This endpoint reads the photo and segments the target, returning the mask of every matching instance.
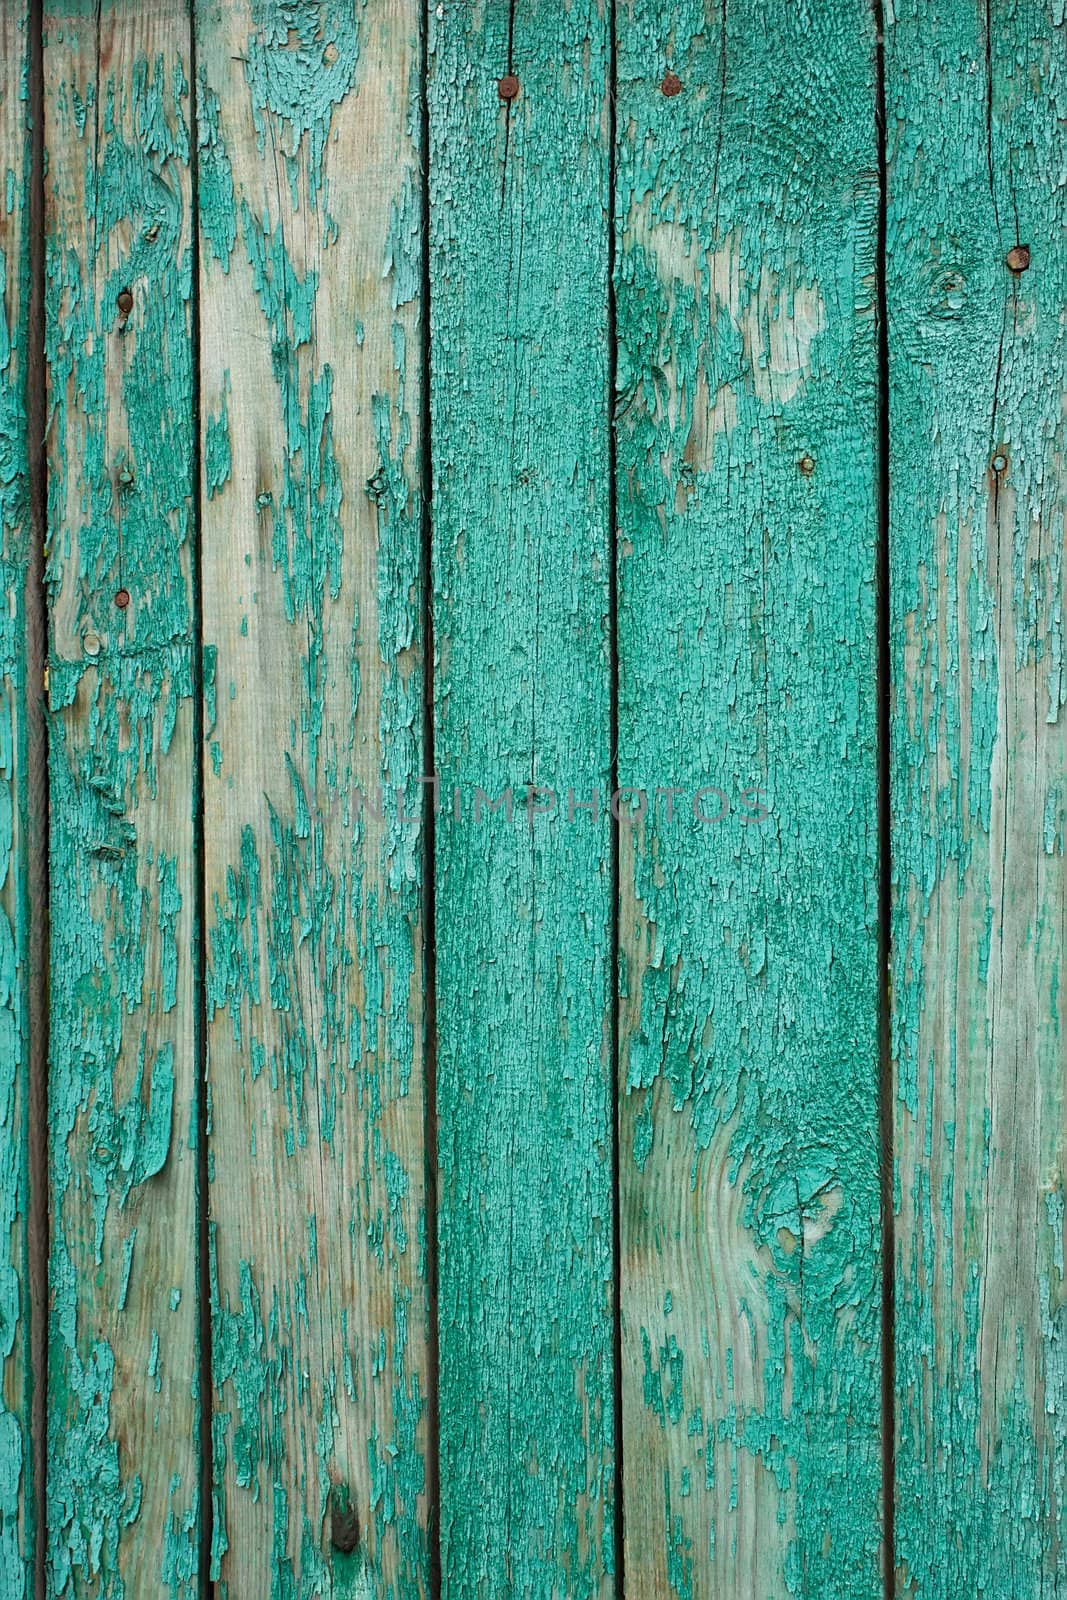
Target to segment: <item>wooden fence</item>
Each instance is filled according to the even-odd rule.
[[[0,0],[0,527],[6,603],[0,615],[0,1595],[127,1600],[629,1598],[633,1600],[1058,1600],[1067,1595],[1063,1114],[1067,799],[1064,426],[1067,53],[1058,0],[763,0],[361,0],[42,0]]]

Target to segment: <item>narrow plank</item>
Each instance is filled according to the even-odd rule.
[[[48,454],[51,954],[49,1120],[51,1215],[48,1463],[48,1587],[52,1596],[194,1595],[197,1591],[198,1479],[195,964],[193,521],[193,396],[189,150],[190,17],[180,0],[109,0],[103,5],[45,0],[46,330],[49,392]]]
[[[896,1250],[897,1594],[931,1600],[970,1594],[1053,1600],[1067,1590],[1063,1521],[1067,1488],[1067,1294],[1064,1282],[1064,1111],[1063,958],[1067,943],[1067,752],[1063,634],[1067,486],[1063,396],[1067,344],[1062,298],[1067,275],[1067,193],[1062,182],[1067,46],[1063,7],[1040,0],[992,0],[983,8],[948,0],[898,0],[887,21],[888,296],[891,373],[891,617]]]
[[[437,5],[430,16],[430,229],[434,498],[435,755],[442,788],[436,854],[438,1043],[441,1540],[444,1590],[451,1596],[587,1596],[613,1593],[611,949],[608,481],[608,11],[596,0],[518,7]],[[477,785],[493,800],[513,788],[513,817],[478,802]],[[568,809],[568,789],[581,804],[599,788],[599,814]],[[525,784],[553,788],[558,803],[537,792],[529,814]]]
[[[646,791],[647,815],[621,834],[620,1206],[625,1563],[628,1596],[872,1598],[880,1593],[877,791],[875,678],[876,424],[875,266],[877,219],[874,48],[870,10],[861,0],[732,0],[728,7],[627,0],[618,13],[617,477],[619,540],[619,783]]]
[[[360,7],[204,1],[198,8],[205,641],[207,650],[206,841],[215,1481],[214,1575],[230,1600],[323,1595],[420,1596],[428,1585],[428,1319],[423,1070],[423,900],[418,811],[422,748],[420,409],[419,9],[414,0],[370,0]]]
[[[0,577],[4,598],[0,614],[0,1239],[4,1240],[0,1268],[0,1593],[17,1600],[31,1592],[34,1532],[31,1458],[28,1221],[28,1124],[31,920],[30,879],[34,843],[29,768],[34,735],[31,681],[27,672],[27,616],[33,617],[30,494],[26,403],[29,289],[30,144],[27,87],[29,48],[27,6],[13,3],[0,9],[0,178],[4,183],[0,202]]]

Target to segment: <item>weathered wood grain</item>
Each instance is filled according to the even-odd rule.
[[[1037,0],[992,0],[985,6],[903,0],[887,15],[888,205],[887,276],[891,410],[893,1005],[896,1106],[896,1217],[897,1593],[922,1600],[970,1594],[1053,1600],[1067,1593],[1064,1499],[1067,1482],[1067,1318],[1064,1278],[1063,958],[1067,943],[1067,734],[1063,630],[1066,490],[1064,414],[1067,193],[1063,165],[1067,46],[1063,7]]]
[[[195,1595],[198,1531],[195,1030],[194,988],[197,947],[193,811],[192,400],[189,138],[189,18],[178,0],[112,0],[100,8],[47,0],[45,24],[50,660],[50,1173],[52,1217],[48,1458],[48,1583],[52,1596]]]
[[[230,1600],[326,1595],[410,1598],[428,1592],[428,1307],[424,1159],[422,870],[419,812],[423,705],[421,640],[419,10],[413,0],[369,0],[365,5],[204,0],[197,9],[201,270],[207,903],[215,1509],[213,1575]]]
[[[34,1532],[30,1438],[28,1203],[28,1124],[31,920],[30,879],[34,828],[30,776],[35,697],[40,692],[27,673],[27,614],[33,611],[30,495],[27,420],[27,346],[29,298],[30,146],[26,72],[30,55],[27,6],[10,3],[0,8],[0,283],[0,578],[4,597],[0,613],[0,1239],[4,1244],[0,1260],[0,1594],[18,1600],[29,1592]]]
[[[436,855],[438,1041],[441,1540],[444,1591],[454,1597],[611,1595],[613,1484],[611,1106],[611,950],[608,479],[608,8],[597,3],[465,6],[446,0],[431,9],[429,74],[436,761],[442,784]],[[495,800],[512,787],[514,812],[489,811],[474,787]],[[568,789],[581,804],[599,788],[599,814],[568,809]],[[538,792],[528,812],[526,784],[555,789],[558,803]]]
[[[622,1079],[620,1166],[626,1594],[872,1600],[880,1591],[878,1004],[875,651],[877,174],[873,27],[861,1],[733,0],[721,10],[690,0],[666,10],[657,0],[628,0],[618,8],[617,466],[619,545],[619,783],[646,791],[648,815],[621,834]]]

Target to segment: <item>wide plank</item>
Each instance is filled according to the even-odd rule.
[[[1056,1600],[1066,1592],[1067,1290],[1064,1279],[1064,953],[1067,948],[1067,694],[1063,634],[1067,566],[1064,378],[1067,373],[1067,193],[1063,179],[1067,38],[1063,7],[1043,0],[992,0],[983,7],[952,0],[894,0],[886,31],[892,724],[893,1030],[895,1101],[896,1591],[910,1600],[954,1600],[963,1594]]]
[[[617,10],[617,400],[619,783],[634,789],[634,824],[621,828],[620,1242],[626,1594],[632,1598],[870,1600],[881,1594],[878,862],[876,720],[876,292],[877,180],[875,46],[870,8],[860,1],[732,0],[729,6],[625,0]]]
[[[608,7],[593,0],[525,6],[448,4],[432,6],[429,20],[430,272],[434,539],[435,749],[441,808],[436,824],[441,1542],[443,1591],[451,1598],[610,1596],[614,1591],[613,1513],[611,996],[613,979],[610,817],[608,278]]]
[[[191,329],[190,22],[183,0],[109,0],[105,5],[46,0],[44,27],[50,653],[50,1020],[49,1149],[51,1208],[48,1457],[48,1587],[51,1596],[196,1595],[199,1538],[195,993],[197,950],[194,805],[193,358]]]
[[[210,1103],[209,1188],[214,1401],[214,1547],[210,1574],[230,1600],[321,1595],[410,1598],[428,1593],[428,1252],[425,1202],[422,839],[418,818],[423,724],[419,114],[419,9],[413,0],[370,0],[357,7],[202,0],[197,9],[200,217],[207,989]]]

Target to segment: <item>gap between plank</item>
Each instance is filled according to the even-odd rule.
[[[420,558],[423,653],[423,767],[431,782],[423,785],[423,930],[424,1171],[427,1249],[427,1418],[428,1576],[430,1600],[440,1600],[442,1590],[440,1520],[438,1235],[437,1134],[436,881],[434,691],[435,685],[433,593],[433,478],[431,385],[430,148],[428,8],[420,11],[419,105],[421,192],[420,420],[421,538]]]
[[[887,130],[884,0],[872,0],[875,31],[875,72],[878,203],[876,243],[877,436],[876,441],[877,515],[876,574],[878,801],[879,884],[878,888],[880,1193],[882,1269],[881,1342],[881,1400],[884,1600],[895,1600],[895,1233],[893,1203],[894,1117],[891,1017],[891,923],[892,901],[891,818],[891,702],[889,513],[890,509],[890,445],[887,265]]]
[[[49,803],[46,677],[48,620],[44,574],[47,492],[46,428],[43,0],[29,0],[27,93],[31,146],[30,150],[27,345],[24,376],[29,513],[29,545],[24,603],[26,633],[24,706],[27,725],[28,818],[26,884],[30,914],[27,958],[28,1096],[28,1247],[30,1343],[31,1530],[32,1591],[36,1600],[45,1600],[47,1535],[48,1265],[50,1247],[48,1149],[48,1011]]]
[[[213,1545],[213,1417],[214,1399],[210,1259],[206,969],[206,867],[204,763],[202,552],[203,514],[201,442],[201,363],[198,111],[198,72],[195,3],[188,6],[190,79],[190,201],[191,264],[190,327],[192,366],[192,466],[193,530],[192,589],[193,657],[191,667],[193,690],[193,838],[195,895],[194,972],[194,1041],[196,1086],[197,1178],[196,1185],[199,1410],[199,1530],[198,1591],[203,1600],[213,1600],[215,1586],[210,1567]]]

